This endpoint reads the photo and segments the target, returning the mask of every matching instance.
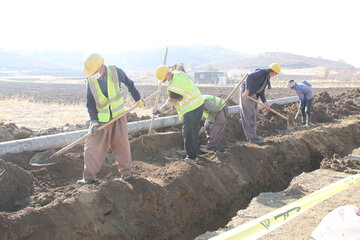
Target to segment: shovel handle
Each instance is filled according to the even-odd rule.
[[[224,101],[221,107],[221,109],[225,106],[228,101],[233,95],[245,80],[247,78],[248,74],[246,74],[243,78],[234,88],[227,97]]]
[[[288,118],[282,114],[275,110],[269,107],[268,109],[282,118],[288,121]],[[268,107],[263,103],[249,96],[246,96],[247,98],[261,105],[266,108]]]
[[[294,118],[294,119],[298,119],[297,118],[300,112],[301,108],[299,108]]]
[[[153,124],[155,117],[155,115],[153,115],[151,120],[149,129],[148,134],[148,135],[152,133],[153,131]],[[166,65],[168,51],[168,47],[167,46],[165,53],[163,63],[163,65]],[[155,107],[157,107],[160,96],[160,93],[159,96],[156,98],[155,103]],[[161,91],[162,83],[163,83],[161,80],[158,86],[158,90],[159,92]]]
[[[50,158],[56,157],[57,156],[77,145],[81,143],[86,140],[86,138],[90,136],[92,134],[90,133],[85,134],[85,135],[66,146],[53,154],[52,154]],[[134,105],[128,109],[124,112],[122,113],[118,116],[112,119],[108,122],[102,125],[98,128],[99,131],[103,129],[119,119],[124,116],[128,113],[132,111],[138,107],[137,105]],[[145,102],[151,99],[155,96],[161,92],[159,91],[157,91],[151,95],[144,100]]]

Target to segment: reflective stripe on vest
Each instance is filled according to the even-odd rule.
[[[182,119],[185,114],[201,106],[204,102],[203,98],[199,90],[195,85],[192,80],[188,75],[181,71],[173,71],[173,77],[168,88],[168,96],[172,92],[179,94],[183,97],[181,100],[177,101],[174,105],[178,113],[179,119]]]
[[[107,74],[107,85],[108,97],[105,96],[101,90],[98,80],[94,80],[88,79],[89,84],[90,88],[95,100],[98,113],[97,115],[100,122],[108,122],[111,118],[119,115],[126,110],[123,95],[122,89],[120,86],[118,78],[117,71],[115,66],[106,66]]]

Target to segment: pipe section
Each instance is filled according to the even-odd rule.
[[[44,151],[50,149],[57,148],[61,148],[71,143],[86,134],[88,130],[80,130],[71,132],[56,134],[24,139],[5,142],[0,143],[0,157],[9,153],[19,153],[27,151]],[[154,119],[153,128],[156,129],[173,126],[177,125],[182,123],[182,120],[179,120],[177,115]],[[150,129],[151,119],[136,122],[132,122],[128,123],[128,129],[130,134]],[[280,104],[284,104],[291,103],[298,101],[298,97],[289,97],[267,101],[270,105],[274,103]],[[229,114],[235,114],[239,112],[239,105],[229,107]],[[259,105],[259,110],[261,107]]]

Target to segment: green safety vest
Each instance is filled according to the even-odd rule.
[[[208,119],[209,122],[213,122],[215,121],[216,113],[220,111],[224,102],[224,100],[218,97],[210,95],[203,95],[203,96],[205,100],[205,106],[204,110],[203,115],[204,118]]]
[[[205,102],[199,90],[195,85],[189,75],[181,71],[174,71],[172,80],[170,82],[169,86],[167,90],[169,97],[171,92],[177,93],[182,96],[182,99],[176,102],[174,105],[177,111],[179,119],[182,119],[185,114],[201,106]]]
[[[107,72],[107,85],[108,97],[105,96],[101,90],[98,80],[93,80],[87,79],[88,82],[96,103],[96,107],[98,112],[97,116],[99,122],[106,122],[110,121],[110,119],[115,117],[126,111],[125,103],[123,95],[123,91],[120,86],[116,68],[115,66],[106,66]]]

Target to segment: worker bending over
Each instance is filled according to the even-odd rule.
[[[311,84],[306,81],[301,82],[297,84],[294,80],[290,80],[288,83],[288,87],[291,89],[295,90],[296,94],[298,95],[300,108],[302,116],[302,123],[304,127],[310,127],[311,125],[312,102],[314,96],[313,92],[311,88]]]
[[[203,115],[205,119],[204,125],[201,131],[204,130],[207,136],[207,145],[204,147],[200,147],[200,151],[204,153],[213,152],[217,151],[217,147],[223,136],[225,130],[226,122],[226,117],[228,113],[228,108],[226,105],[222,107],[224,100],[218,97],[210,95],[203,95],[204,101],[204,111]]]
[[[128,133],[127,120],[125,115],[100,131],[97,129],[102,125],[126,111],[122,85],[123,84],[127,87],[138,107],[144,106],[144,102],[141,98],[139,93],[134,84],[121,69],[114,66],[105,66],[103,57],[96,53],[92,53],[85,59],[83,72],[87,77],[87,89],[86,87],[87,100],[86,104],[91,122],[89,130],[91,134],[85,141],[84,152],[84,164],[83,179],[77,181],[77,184],[91,184],[95,182],[96,175],[100,170],[105,159],[107,152],[111,149],[113,155],[117,162],[118,169],[123,179],[129,181],[132,177],[131,171],[132,165],[132,161]]]
[[[182,130],[184,141],[184,148],[186,152],[186,159],[196,160],[198,149],[198,140],[200,127],[200,123],[204,107],[204,101],[199,90],[195,85],[190,76],[181,70],[170,71],[169,67],[161,64],[156,70],[156,75],[157,79],[164,82],[169,81],[169,85],[167,91],[169,97],[165,103],[158,109],[153,112],[154,116],[164,112],[174,106],[175,106],[179,119],[183,119],[183,125]]]
[[[248,140],[254,143],[260,143],[263,141],[262,138],[256,135],[256,125],[257,119],[258,103],[257,103],[248,98],[250,97],[257,100],[260,96],[261,101],[265,104],[266,108],[269,109],[269,105],[266,101],[265,92],[266,87],[271,88],[270,78],[275,76],[280,73],[280,65],[275,63],[264,69],[256,69],[254,72],[250,73],[245,81],[242,85],[239,102],[240,108],[240,115],[244,132],[247,139]]]

